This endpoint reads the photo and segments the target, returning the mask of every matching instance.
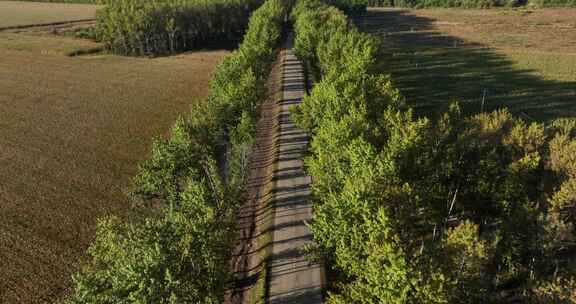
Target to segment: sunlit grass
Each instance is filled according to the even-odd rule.
[[[465,109],[471,113],[506,107],[515,113],[536,120],[546,120],[562,116],[576,116],[576,35],[567,29],[574,26],[572,16],[576,15],[576,10],[545,10],[530,12],[515,10],[478,10],[440,9],[436,10],[373,10],[368,13],[368,18],[358,23],[362,29],[381,35],[384,45],[378,63],[380,72],[392,74],[395,83],[418,114],[429,116],[446,109],[451,102],[460,101]]]

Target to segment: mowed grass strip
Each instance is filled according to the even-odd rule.
[[[58,22],[79,20],[95,18],[96,11],[101,7],[97,5],[79,4],[53,3],[24,2],[18,1],[2,1],[0,3],[0,28],[36,24],[41,24]]]
[[[109,55],[67,57],[63,54],[71,49],[93,46],[91,42],[47,35],[0,33],[0,219],[0,303],[45,303],[60,299],[67,291],[71,274],[80,263],[93,236],[95,222],[98,217],[108,214],[135,216],[130,210],[130,204],[124,194],[137,167],[138,162],[149,156],[152,139],[167,132],[179,115],[187,115],[190,104],[207,95],[210,77],[218,63],[227,55],[227,51],[203,51],[156,59],[118,57]]]
[[[379,58],[379,69],[392,75],[397,85],[406,96],[409,103],[419,114],[430,115],[443,110],[454,100],[460,101],[469,112],[488,111],[506,106],[514,113],[529,119],[544,121],[555,117],[576,115],[576,9],[552,9],[526,10],[502,9],[480,10],[443,9],[410,10],[388,9],[372,9],[362,18],[358,18],[357,23],[362,29],[382,36],[386,44]]]

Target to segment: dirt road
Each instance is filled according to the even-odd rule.
[[[307,199],[310,194],[309,187],[311,180],[303,170],[303,157],[308,147],[308,136],[294,125],[290,118],[290,108],[301,102],[306,88],[303,65],[296,57],[292,49],[293,38],[289,36],[272,71],[269,81],[269,97],[262,107],[260,122],[257,127],[257,141],[251,156],[249,178],[249,201],[241,209],[238,216],[240,237],[232,261],[235,278],[227,295],[225,303],[235,304],[246,303],[284,303],[313,304],[322,302],[322,270],[320,265],[308,263],[301,249],[313,240],[306,223],[312,219],[312,208]]]
[[[289,303],[309,304],[322,302],[322,272],[321,265],[309,263],[301,250],[304,246],[312,241],[312,235],[305,223],[312,219],[312,207],[309,201],[311,178],[305,174],[303,167],[303,157],[308,147],[308,135],[294,125],[290,118],[290,108],[302,101],[306,88],[303,63],[295,56],[292,47],[292,38],[290,36],[282,57],[282,97],[278,104],[279,108],[279,132],[277,141],[278,151],[277,165],[274,174],[275,185],[274,190],[275,196],[272,253],[270,260],[269,286],[268,299],[270,304]]]

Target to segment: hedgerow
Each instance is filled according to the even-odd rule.
[[[187,117],[179,119],[172,129],[170,138],[154,140],[151,158],[142,163],[134,180],[134,189],[131,194],[139,208],[160,211],[158,215],[141,220],[125,221],[115,217],[102,218],[98,224],[96,237],[88,252],[91,260],[73,278],[74,293],[67,301],[72,303],[220,303],[228,276],[228,263],[235,234],[235,211],[244,198],[246,179],[246,158],[254,137],[254,124],[259,103],[263,98],[264,84],[281,35],[289,4],[280,0],[269,0],[253,13],[243,44],[219,66],[212,81],[210,97],[204,102],[198,102]]]
[[[349,23],[343,13],[316,0],[300,0],[293,11],[296,34],[296,51],[319,71],[319,80],[293,115],[298,125],[312,134],[311,156],[306,159],[307,170],[313,178],[314,219],[310,225],[317,246],[311,250],[323,258],[334,271],[334,283],[327,303],[496,303],[511,301],[527,303],[573,303],[576,266],[570,253],[575,249],[576,171],[576,119],[561,119],[549,124],[528,123],[512,115],[505,109],[465,117],[456,103],[438,119],[415,118],[388,77],[378,74],[374,68],[375,52],[380,45],[374,38],[359,32]]]

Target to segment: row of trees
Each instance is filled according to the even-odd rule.
[[[253,141],[257,108],[264,95],[264,83],[275,55],[275,49],[280,39],[288,6],[283,0],[269,0],[252,14],[243,44],[219,66],[211,83],[211,94],[206,101],[194,103],[191,114],[178,120],[172,129],[170,139],[157,139],[153,144],[151,157],[140,165],[131,195],[139,210],[156,215],[127,222],[116,217],[110,217],[99,220],[96,237],[88,252],[91,260],[73,277],[73,293],[67,303],[220,303],[228,279],[229,259],[235,234],[235,210],[245,198],[246,153]]]
[[[314,66],[320,79],[293,114],[295,121],[312,135],[311,156],[306,161],[308,172],[313,176],[314,221],[310,224],[317,246],[310,251],[326,261],[333,271],[332,280],[336,282],[328,299],[330,303],[576,303],[576,230],[576,119],[559,119],[547,124],[525,122],[504,110],[464,117],[457,103],[437,119],[415,118],[388,77],[377,73],[374,66],[376,52],[381,44],[373,37],[358,31],[340,11],[317,0],[300,0],[293,11],[296,34],[295,46],[298,54]]]
[[[192,49],[205,46],[207,42],[239,40],[244,34],[251,12],[261,4],[263,0],[105,0],[106,7],[97,13],[97,32],[99,40],[105,43],[108,49],[114,52],[127,55],[155,55],[168,54]]]

